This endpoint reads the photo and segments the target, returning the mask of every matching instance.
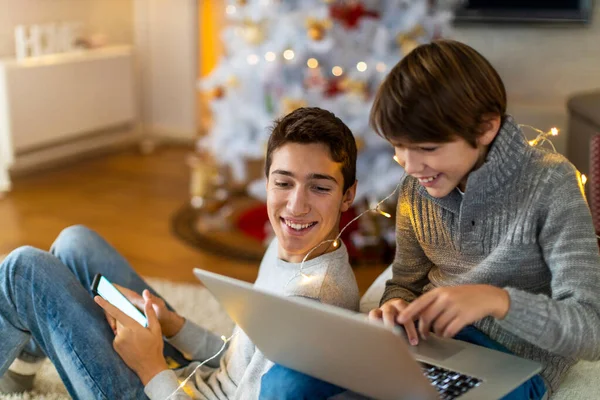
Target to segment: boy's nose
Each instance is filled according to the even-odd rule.
[[[287,204],[287,208],[290,213],[294,216],[302,215],[307,214],[310,210],[310,208],[307,197],[302,189],[299,188],[290,193]]]
[[[405,151],[402,157],[398,157],[401,164],[405,170],[406,174],[413,175],[419,173],[423,170],[423,164],[419,157],[413,152]]]

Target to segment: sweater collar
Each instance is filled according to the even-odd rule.
[[[303,271],[309,271],[316,267],[321,267],[329,265],[330,262],[340,259],[348,259],[348,254],[347,249],[345,245],[341,239],[339,239],[340,247],[332,251],[318,256],[309,260],[305,261],[303,267]],[[286,269],[295,270],[299,270],[302,263],[298,263],[288,262],[281,259],[277,257],[277,265],[282,268]]]
[[[522,168],[523,160],[531,153],[531,148],[520,128],[511,116],[507,116],[504,121],[496,137],[491,145],[483,165],[475,171],[471,172],[468,178],[464,198],[468,197],[482,203],[488,195],[502,189],[506,183]],[[437,198],[429,195],[424,187],[419,184],[419,192],[437,204],[455,213],[459,213],[463,196],[455,189],[443,198]]]

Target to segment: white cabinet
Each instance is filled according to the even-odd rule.
[[[92,133],[135,122],[136,116],[133,61],[131,46],[115,46],[93,50],[45,56],[21,61],[13,59],[0,60],[0,192],[10,190],[10,184],[7,171],[21,152],[26,152],[64,142]]]

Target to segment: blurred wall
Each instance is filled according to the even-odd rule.
[[[600,4],[595,4],[592,19],[589,24],[534,24],[530,23],[457,26],[453,37],[472,46],[480,52],[493,64],[503,79],[507,89],[509,100],[509,110],[521,123],[534,125],[541,129],[548,129],[553,126],[558,126],[564,132],[554,140],[560,152],[565,152],[568,134],[566,101],[568,97],[576,93],[595,89],[600,90]]]
[[[133,0],[134,5],[135,47],[138,55],[142,117],[146,133],[187,142],[195,139],[197,130],[196,113],[196,83],[198,67],[198,6],[201,0]]]
[[[80,21],[84,23],[84,34],[105,34],[109,44],[132,44],[134,40],[133,11],[133,0],[0,0],[0,58],[15,56],[14,27],[21,24],[28,25],[55,22]]]

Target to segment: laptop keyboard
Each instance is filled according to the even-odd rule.
[[[457,398],[471,389],[479,385],[483,382],[479,379],[425,363],[421,362],[422,369],[425,375],[440,394],[440,398],[444,400],[449,400]]]

